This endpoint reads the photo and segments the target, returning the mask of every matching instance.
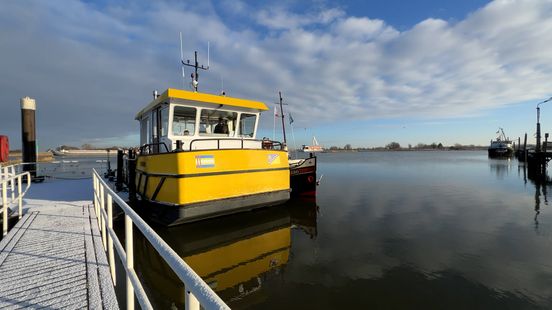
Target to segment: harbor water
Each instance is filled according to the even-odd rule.
[[[171,228],[156,227],[157,231],[233,309],[325,309],[348,308],[394,309],[546,309],[552,307],[552,211],[548,203],[548,186],[528,178],[517,161],[488,159],[485,151],[429,151],[425,152],[387,152],[325,153],[319,155],[318,176],[323,175],[316,199],[293,200],[283,206],[263,209]],[[141,237],[136,236],[136,269],[144,280],[149,294],[158,308],[182,307],[184,300],[184,288],[168,268]]]

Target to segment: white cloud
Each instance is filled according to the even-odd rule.
[[[305,14],[298,14],[287,11],[285,8],[279,7],[272,7],[272,8],[259,11],[256,15],[256,19],[257,23],[272,29],[294,29],[299,27],[310,26],[320,24],[329,24],[345,14],[342,10],[335,8],[322,10]]]
[[[298,125],[307,125],[320,119],[333,120],[366,119],[399,117],[428,118],[459,117],[526,100],[541,98],[551,94],[552,62],[552,3],[548,1],[495,1],[456,23],[435,19],[428,19],[402,32],[378,19],[348,16],[340,8],[316,8],[301,14],[281,6],[256,10],[241,1],[231,12],[226,1],[222,5],[206,3],[199,6],[161,2],[100,7],[79,2],[7,1],[0,12],[0,67],[4,73],[0,79],[1,112],[0,117],[1,130],[18,139],[18,99],[27,95],[37,97],[40,137],[45,144],[60,144],[81,139],[83,143],[96,137],[125,136],[135,133],[137,125],[133,119],[134,113],[149,100],[152,90],[183,86],[180,74],[178,32],[183,31],[187,58],[192,56],[191,50],[200,50],[201,61],[205,61],[206,41],[212,41],[211,71],[201,74],[200,89],[211,92],[219,92],[221,75],[228,94],[270,102],[276,101],[278,90],[282,91]],[[225,20],[216,11],[225,9],[229,13]]]

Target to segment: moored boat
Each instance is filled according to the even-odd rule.
[[[317,162],[317,158],[311,152],[310,157],[301,159],[289,159],[290,173],[290,178],[291,196],[312,196],[316,195],[317,179],[316,180]]]
[[[317,151],[311,151],[309,154],[309,158],[297,159],[289,159],[290,179],[291,195],[295,197],[302,196],[316,196],[316,187],[318,183],[316,179],[316,173],[317,169],[316,162],[316,156],[312,153]],[[284,140],[284,144],[287,144],[285,130],[285,126],[282,95],[279,91],[279,96],[280,114],[282,118],[282,132]],[[314,136],[313,139],[313,143],[319,151],[322,150]],[[290,114],[290,125],[293,133],[293,125],[292,127],[293,120]],[[303,146],[303,151],[305,151],[305,146]]]
[[[488,149],[488,156],[493,158],[500,157],[509,157],[513,156],[514,152],[512,141],[507,138],[502,128],[497,131],[498,136],[495,140],[491,140],[490,145]]]
[[[141,147],[136,159],[136,168],[135,191],[145,204],[152,219],[166,225],[173,225],[261,207],[279,204],[290,198],[290,175],[287,151],[280,142],[265,140],[257,140],[256,136],[260,113],[268,109],[264,103],[255,101],[169,88],[140,111],[135,117],[140,123]]]

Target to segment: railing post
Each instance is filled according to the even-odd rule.
[[[15,172],[15,166],[12,165],[10,171],[11,169],[11,175],[12,179],[10,181],[11,198],[11,202],[13,202],[15,199],[15,191],[14,187],[15,179],[14,180]]]
[[[93,172],[93,183],[94,201],[93,199],[94,206],[94,210],[97,214],[96,208],[97,209],[98,204],[97,197],[98,194],[97,189],[98,185],[97,184],[97,180],[95,172]]]
[[[107,250],[107,246],[106,229],[106,220],[107,219],[103,218],[103,214],[104,213],[100,212],[100,217],[102,217],[102,224],[101,228],[102,236],[102,240],[104,251]],[[109,192],[108,191],[107,196],[109,200],[110,196]],[[103,206],[102,210],[104,211],[106,210]]]
[[[113,240],[110,234],[108,234],[108,256],[111,273],[114,286],[116,284],[116,280],[115,265],[114,255]],[[113,231],[113,222],[112,201],[112,197],[109,193],[108,196],[107,203],[108,225],[108,231]]]
[[[125,246],[126,258],[127,270],[133,270],[134,266],[133,251],[133,233],[132,231],[133,227],[133,223],[130,217],[125,214]],[[126,295],[127,309],[134,310],[134,290],[129,276],[127,272],[126,279],[126,291],[127,291]]]
[[[18,219],[21,219],[22,215],[22,189],[21,191],[22,183],[22,175],[19,175],[17,180],[18,184],[17,183],[18,191]]]
[[[196,298],[190,291],[186,290],[185,295],[185,309],[190,310],[198,310],[200,309],[200,305],[198,300]]]
[[[98,212],[97,217],[100,231],[103,231],[103,220],[101,210],[104,210],[105,206],[104,186],[104,185],[100,183],[100,200]]]
[[[3,214],[3,235],[4,237],[7,233],[8,225],[8,218],[7,214],[8,212],[7,193],[7,181],[3,181],[5,182],[2,182],[2,194]]]

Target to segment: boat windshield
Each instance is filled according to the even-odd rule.
[[[201,112],[199,130],[199,135],[204,136],[234,136],[236,126],[236,122],[238,113],[234,112],[217,110],[206,109],[202,109]]]
[[[242,113],[240,119],[240,135],[243,137],[254,137],[255,127],[255,126],[257,115],[253,114]]]
[[[175,106],[174,109],[172,131],[175,136],[195,135],[196,108],[180,106]]]

